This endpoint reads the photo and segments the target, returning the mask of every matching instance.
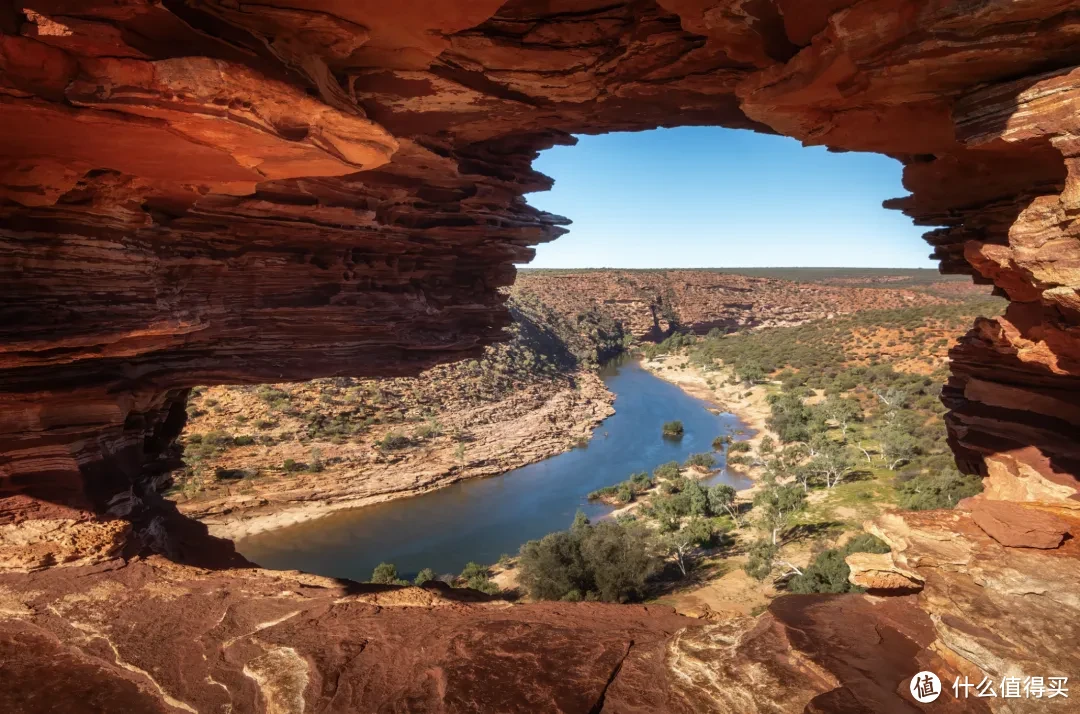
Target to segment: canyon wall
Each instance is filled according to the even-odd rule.
[[[908,196],[888,203],[921,223],[943,269],[992,284],[1012,302],[1003,318],[979,321],[956,350],[945,397],[957,460],[988,479],[984,499],[1011,503],[1013,527],[1033,511],[1075,523],[1080,456],[1080,243],[1075,225],[1080,161],[1080,13],[1072,0],[447,0],[257,0],[26,0],[0,4],[0,561],[5,619],[4,639],[29,681],[64,681],[73,703],[82,679],[57,675],[97,667],[115,677],[113,707],[138,695],[162,710],[218,710],[184,698],[195,688],[219,685],[233,710],[331,708],[334,687],[361,680],[344,643],[332,656],[285,643],[220,650],[210,685],[155,677],[154,649],[180,648],[176,668],[203,652],[180,647],[234,635],[209,623],[167,629],[170,599],[185,597],[172,568],[242,565],[159,499],[158,490],[174,459],[188,390],[195,385],[411,374],[438,362],[474,355],[508,323],[501,292],[536,244],[562,235],[566,220],[528,207],[522,195],[551,185],[530,166],[538,151],[588,133],[695,124],[773,131],[834,149],[883,152],[902,161]],[[884,623],[913,601],[879,607],[849,600],[775,606],[747,640],[654,622],[645,629],[667,636],[668,675],[728,711],[908,711],[890,687],[852,664],[862,656],[901,657],[889,667],[940,657],[961,671],[1002,673],[1025,664],[1076,671],[1075,539],[1045,553],[1002,544],[965,511],[882,525],[905,567],[924,577],[917,631],[889,625],[898,648],[832,651],[827,625],[874,608]],[[637,659],[604,654],[588,674],[604,684],[584,710],[693,709],[695,705]],[[65,570],[98,596],[141,589],[160,611],[154,640],[122,639],[132,628],[81,613]],[[248,571],[210,581],[204,592],[250,592],[249,632],[280,632],[262,592],[245,578],[292,593],[300,586]],[[745,701],[724,694],[709,673],[726,666],[725,683],[751,676],[717,653],[775,663],[784,687]],[[430,695],[448,710],[482,709],[480,693],[443,661]],[[540,668],[519,669],[538,692],[529,705],[557,708]],[[328,631],[349,618],[329,604],[307,621]],[[994,632],[1016,607],[1029,608],[1023,634]],[[387,685],[382,704],[402,710],[414,695]],[[967,550],[940,552],[948,533],[961,534]],[[535,649],[521,621],[504,634]],[[1050,578],[1029,588],[1009,572]],[[626,681],[657,686],[655,698]]]

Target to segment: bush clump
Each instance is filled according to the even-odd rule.
[[[672,420],[674,421],[665,422],[662,428],[662,435],[666,438],[681,438],[684,434],[684,426],[680,420]]]
[[[618,484],[595,490],[588,494],[588,500],[599,500],[612,499],[620,503],[628,503],[633,501],[636,497],[652,488],[655,483],[653,478],[646,472],[632,474],[631,478]]]
[[[716,463],[716,459],[712,453],[703,452],[694,454],[686,459],[685,466],[689,468],[694,467],[701,468],[707,470],[712,469]]]
[[[654,478],[658,480],[670,480],[677,479],[680,474],[680,467],[677,461],[671,461],[660,465],[654,469],[653,474]]]
[[[474,562],[470,562],[465,567],[460,575],[460,579],[464,581],[464,586],[491,595],[498,593],[500,589],[496,583],[490,579],[490,572],[488,568]]]
[[[790,592],[803,594],[814,593],[832,593],[861,592],[862,588],[849,583],[850,569],[845,560],[848,555],[858,552],[877,553],[886,553],[891,550],[886,543],[871,534],[863,533],[851,539],[843,548],[826,550],[818,554],[813,561],[801,574],[797,574],[788,581],[787,588]]]
[[[980,493],[983,488],[982,479],[977,475],[964,475],[949,467],[936,473],[918,475],[898,484],[898,505],[902,508],[912,510],[953,509],[961,499]]]
[[[399,578],[396,566],[392,564],[383,562],[374,568],[370,582],[377,584],[408,585],[408,582]]]
[[[534,599],[574,601],[589,600],[624,602],[639,600],[644,597],[646,581],[660,569],[660,560],[654,551],[647,528],[637,522],[621,522],[606,520],[593,525],[580,512],[569,530],[552,533],[539,540],[530,541],[521,547],[519,564],[520,574],[519,581]]]
[[[412,440],[406,435],[398,431],[390,431],[384,435],[383,439],[375,441],[375,446],[381,451],[389,451],[401,449],[410,445]]]

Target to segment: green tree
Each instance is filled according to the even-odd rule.
[[[686,495],[681,493],[657,497],[652,500],[651,512],[658,522],[658,529],[663,533],[672,532],[678,529],[682,518],[689,510]]]
[[[764,526],[771,532],[771,541],[774,546],[778,543],[779,534],[789,526],[795,515],[804,510],[806,506],[806,492],[796,485],[778,485],[774,484],[759,491],[753,502],[762,509]]]
[[[879,430],[878,437],[880,452],[888,469],[894,471],[898,467],[911,461],[918,452],[918,442],[911,433],[898,424],[889,424]]]
[[[799,396],[793,393],[783,393],[770,396],[770,415],[767,420],[768,427],[775,431],[782,442],[789,443],[809,440],[810,434],[809,425],[811,413]]]
[[[855,462],[848,450],[840,445],[831,442],[819,451],[807,466],[806,469],[824,477],[826,489],[830,489],[836,486],[840,481],[854,470]],[[804,491],[806,485],[804,480]]]
[[[703,518],[695,516],[678,530],[667,534],[661,540],[661,545],[669,555],[674,557],[677,565],[685,578],[689,570],[693,565],[693,554],[699,546],[705,545],[713,538],[713,531],[711,525]]]
[[[529,541],[522,546],[519,555],[519,581],[532,598],[540,600],[560,600],[573,591],[581,593],[592,587],[592,579],[580,551],[580,536],[571,531],[559,531],[545,536],[541,539]]]
[[[436,580],[436,574],[431,568],[425,568],[419,571],[419,572],[414,580],[414,585],[421,586],[428,582]],[[396,577],[396,571],[395,573],[395,579]]]
[[[760,539],[751,544],[747,551],[748,557],[744,569],[751,577],[763,581],[772,573],[774,566],[774,560],[778,552],[778,547],[766,539]]]
[[[682,493],[686,495],[687,509],[690,515],[701,517],[712,515],[707,489],[696,481],[691,481],[685,488]]]
[[[749,386],[765,380],[767,373],[765,369],[757,362],[746,362],[736,367],[736,376]]]
[[[830,395],[820,407],[825,418],[835,423],[840,430],[845,440],[848,432],[854,423],[862,420],[862,410],[856,400],[837,395]]]
[[[378,584],[395,584],[399,581],[397,569],[395,565],[383,562],[374,568],[370,582]]]
[[[730,516],[736,527],[740,527],[739,511],[736,500],[737,494],[736,490],[731,486],[727,484],[719,484],[710,488],[708,492],[708,496],[710,511],[714,514],[726,514]]]
[[[521,549],[518,566],[520,583],[535,599],[562,600],[596,599],[617,602],[639,599],[644,595],[646,580],[656,572],[660,564],[648,530],[639,523],[606,520],[594,525],[581,515],[569,530],[550,534],[539,540],[528,541]]]
[[[641,599],[645,593],[645,582],[659,569],[659,561],[655,554],[648,529],[637,523],[618,523],[606,520],[590,527],[588,535],[581,540],[581,553],[595,585],[595,592],[600,600],[610,602],[625,602]]]

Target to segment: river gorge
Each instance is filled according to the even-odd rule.
[[[493,563],[504,554],[516,554],[522,543],[568,527],[578,509],[594,520],[611,512],[614,508],[586,499],[590,491],[620,482],[635,472],[648,471],[667,461],[683,461],[691,454],[710,450],[715,436],[743,432],[744,426],[734,414],[713,414],[709,405],[643,369],[637,361],[626,359],[606,365],[601,374],[607,388],[615,394],[615,414],[596,426],[587,445],[491,478],[465,480],[421,495],[334,513],[319,519],[257,534],[236,543],[239,552],[265,568],[302,570],[322,575],[364,581],[379,562],[395,563],[400,574],[410,577],[426,566],[440,573],[458,573],[467,562]],[[708,479],[708,484],[724,482],[743,489],[749,480],[725,471],[722,455],[717,454],[719,471]],[[682,439],[664,439],[660,433],[664,421],[681,420],[685,430]]]

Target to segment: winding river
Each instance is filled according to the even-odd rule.
[[[734,415],[710,413],[706,403],[642,369],[636,361],[628,360],[607,366],[602,375],[608,388],[615,394],[615,414],[596,427],[587,445],[491,478],[467,480],[430,493],[336,513],[320,519],[253,536],[236,543],[241,553],[261,566],[274,569],[295,569],[333,577],[367,580],[379,562],[395,563],[401,576],[410,578],[426,566],[440,573],[458,573],[467,562],[493,563],[503,554],[516,554],[522,543],[568,527],[578,509],[595,519],[613,511],[611,507],[587,501],[588,492],[622,481],[632,474],[672,460],[682,461],[693,452],[709,451],[714,437],[739,431],[744,426]],[[680,419],[686,429],[681,440],[671,440],[660,437],[664,421]],[[722,471],[709,479],[708,484],[725,482],[742,489],[750,482]]]

